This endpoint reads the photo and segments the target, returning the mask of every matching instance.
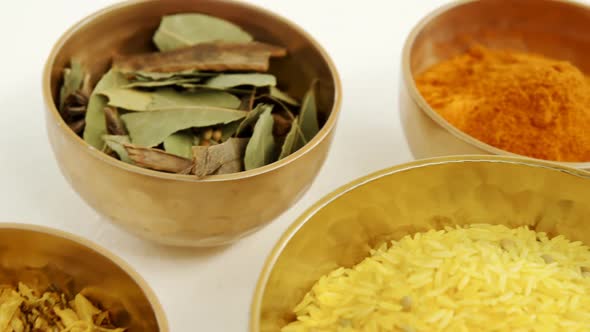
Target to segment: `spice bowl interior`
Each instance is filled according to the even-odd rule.
[[[47,61],[43,78],[43,93],[46,106],[46,121],[50,142],[57,162],[65,178],[84,200],[98,212],[120,227],[141,237],[166,245],[204,247],[231,243],[265,225],[290,207],[307,190],[323,164],[330,146],[340,107],[341,90],[339,78],[332,61],[320,45],[298,26],[266,10],[244,3],[227,0],[149,0],[145,1],[127,1],[95,13],[73,26],[56,44]],[[282,84],[281,88],[294,97],[301,98],[315,79],[319,81],[317,95],[318,117],[322,128],[316,136],[297,152],[273,164],[240,173],[212,176],[202,179],[189,175],[164,173],[145,169],[121,162],[88,145],[68,127],[59,115],[55,101],[59,93],[61,76],[72,57],[78,59],[90,73],[93,84],[109,69],[113,56],[134,54],[153,50],[152,37],[163,16],[190,12],[206,14],[231,21],[250,33],[259,41],[284,46],[289,56],[272,62],[269,72],[275,75]]]
[[[402,75],[400,87],[400,113],[403,129],[412,153],[417,158],[424,158],[449,155],[476,154],[515,155],[482,142],[461,131],[449,123],[432,108],[421,95],[415,83],[415,77],[434,64],[463,53],[474,44],[479,44],[492,49],[509,49],[538,54],[557,59],[568,61],[585,73],[590,73],[590,62],[586,55],[590,49],[590,38],[582,32],[590,23],[590,8],[584,5],[568,1],[550,0],[521,0],[517,1],[503,0],[468,0],[454,3],[441,8],[428,15],[415,27],[406,40],[402,57]],[[562,165],[584,169],[590,169],[590,162],[560,162]]]
[[[277,331],[295,319],[294,309],[320,277],[340,267],[351,267],[368,257],[371,249],[391,240],[398,240],[406,235],[449,226],[482,223],[515,227],[526,225],[539,232],[545,232],[551,236],[563,235],[571,240],[590,244],[590,225],[587,216],[590,212],[590,173],[552,163],[505,156],[467,156],[428,159],[386,169],[357,180],[326,196],[298,218],[280,239],[267,259],[261,273],[251,307],[250,332]]]
[[[50,284],[53,289],[74,294],[81,293],[92,302],[109,311],[114,325],[127,328],[128,332],[169,332],[168,324],[163,309],[148,285],[131,267],[104,249],[75,236],[55,230],[38,226],[0,223],[0,240],[3,246],[0,252],[1,284],[16,286],[20,281],[30,286]]]

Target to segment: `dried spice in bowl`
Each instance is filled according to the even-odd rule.
[[[164,17],[152,40],[158,52],[114,57],[112,67],[92,89],[83,65],[75,59],[71,59],[70,68],[65,69],[59,103],[60,113],[73,131],[82,136],[87,143],[122,161],[153,170],[173,173],[192,174],[198,177],[239,172],[264,166],[284,158],[297,151],[316,135],[320,128],[318,119],[315,93],[317,81],[313,82],[301,102],[279,89],[276,77],[268,72],[271,59],[287,56],[287,50],[281,47],[255,41],[251,35],[232,23],[218,18],[196,13],[186,13]]]
[[[10,285],[0,285],[0,331],[15,332],[41,331],[46,332],[124,332],[125,328],[118,328],[113,325],[108,311],[98,309],[88,298],[81,294],[77,294],[72,298],[66,294],[55,289],[40,290],[24,283],[20,282],[16,288]]]
[[[509,50],[494,50],[475,45],[465,53],[435,65],[418,76],[416,82],[419,91],[433,109],[458,129],[485,143],[513,153],[546,160],[570,162],[590,162],[590,79],[571,63],[557,60],[538,55]]]

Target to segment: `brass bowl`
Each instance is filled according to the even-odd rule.
[[[554,163],[503,156],[462,156],[424,160],[386,169],[357,180],[337,190],[318,202],[295,221],[278,242],[267,259],[260,276],[251,307],[250,332],[279,331],[281,327],[294,319],[293,309],[321,276],[341,266],[351,267],[369,255],[369,249],[389,240],[399,239],[407,234],[441,228],[448,225],[479,223],[504,224],[512,227],[526,225],[553,235],[562,234],[568,238],[590,244],[590,172],[561,166]]]
[[[47,61],[43,77],[43,95],[46,106],[46,124],[51,145],[61,171],[69,183],[91,207],[127,231],[162,244],[184,246],[213,246],[231,243],[263,226],[294,204],[310,185],[324,162],[331,143],[341,104],[341,86],[335,66],[323,48],[310,36],[295,24],[266,10],[244,3],[227,0],[147,0],[124,2],[95,13],[73,26],[56,44]],[[236,174],[213,176],[202,181],[188,175],[170,174],[148,170],[118,161],[91,147],[71,131],[60,116],[54,102],[58,92],[61,73],[73,55],[91,71],[94,82],[107,70],[113,53],[130,53],[149,50],[152,36],[162,16],[181,12],[201,12],[233,21],[251,33],[259,40],[288,47],[289,57],[272,62],[271,69],[290,94],[301,98],[315,77],[320,79],[320,90],[318,95],[319,115],[326,122],[318,135],[303,148],[289,157],[262,168]]]
[[[67,289],[75,293],[81,292],[93,301],[100,304],[111,313],[115,323],[119,326],[128,327],[127,332],[168,332],[169,328],[163,309],[149,286],[128,264],[97,245],[71,234],[39,226],[4,223],[0,223],[0,241],[1,245],[0,256],[0,284],[15,284],[21,281],[34,280],[40,276],[62,289]]]
[[[477,154],[515,155],[482,142],[457,129],[431,108],[419,92],[413,77],[436,63],[464,52],[474,41],[492,48],[508,48],[531,52],[569,61],[586,73],[590,73],[590,60],[587,56],[590,50],[590,38],[584,32],[590,23],[590,7],[572,2],[559,0],[467,0],[456,1],[433,12],[424,18],[412,31],[406,41],[402,57],[402,77],[400,87],[400,114],[403,128],[412,153],[417,158],[425,158],[448,155]],[[590,162],[563,162],[562,165],[590,170]]]

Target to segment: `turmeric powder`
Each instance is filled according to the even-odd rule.
[[[514,153],[535,158],[557,161],[578,162],[590,162],[590,78],[569,62],[555,60],[543,56],[508,50],[493,50],[477,45],[461,55],[435,65],[416,78],[417,87],[430,106],[455,127],[479,140],[496,147]]]

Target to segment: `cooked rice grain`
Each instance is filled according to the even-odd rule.
[[[298,320],[283,328],[281,332],[378,331],[426,332],[438,331],[590,331],[590,249],[579,242],[571,242],[562,236],[552,238],[524,227],[513,229],[498,225],[484,225],[480,224],[429,232],[408,236],[372,251],[371,256],[349,269],[341,268],[321,278],[295,309]]]

